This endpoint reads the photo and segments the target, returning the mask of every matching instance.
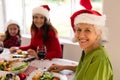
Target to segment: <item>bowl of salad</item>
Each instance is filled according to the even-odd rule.
[[[28,80],[67,80],[67,76],[65,75],[59,74],[61,73],[56,73],[47,71],[35,70],[35,71],[31,73],[27,79]]]

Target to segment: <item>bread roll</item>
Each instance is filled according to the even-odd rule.
[[[20,50],[17,50],[17,54],[22,54],[22,50],[18,49]]]
[[[41,78],[43,73],[39,72],[37,72],[32,78],[32,80],[41,80],[38,78]]]

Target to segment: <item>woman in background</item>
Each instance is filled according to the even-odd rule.
[[[7,30],[5,32],[5,37],[3,41],[4,45],[5,48],[16,47],[17,47],[21,45],[21,41],[20,28],[19,24],[15,21],[13,20],[11,20],[7,22]]]
[[[37,50],[38,46],[40,49],[42,46],[46,46],[46,52],[47,50],[46,54],[45,59],[60,58],[62,57],[62,52],[60,44],[58,38],[57,34],[57,30],[51,25],[49,18],[49,13],[50,9],[48,5],[41,5],[41,6],[34,8],[32,12],[33,18],[32,24],[31,27],[31,40],[30,45],[26,46],[22,46],[18,48],[22,50],[27,50],[29,54],[35,56],[37,59],[41,59],[37,56]],[[13,52],[17,49],[14,48],[11,48],[10,51]]]
[[[109,57],[106,50],[104,46],[104,43],[108,41],[107,40],[105,33],[106,33],[105,30],[106,29],[105,25],[105,21],[106,17],[98,12],[90,9],[92,8],[89,0],[81,0],[80,4],[86,8],[87,9],[80,10],[74,13],[71,17],[71,23],[72,27],[75,32],[75,38],[73,40],[78,42],[81,48],[83,49],[81,58],[80,59],[79,64],[76,66],[62,65],[54,64],[50,66],[49,71],[58,72],[62,70],[67,69],[75,71],[75,79],[73,80],[113,80],[113,72],[111,63],[109,59]]]

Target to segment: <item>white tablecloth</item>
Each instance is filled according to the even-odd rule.
[[[0,54],[0,58],[3,58],[7,60],[11,59],[10,54],[10,53],[9,49],[7,49],[5,48],[3,52]]]
[[[48,60],[35,60],[30,63],[30,66],[34,66],[38,68],[44,69],[48,69],[50,66],[50,65],[54,64],[67,65],[71,65],[76,66],[77,64],[77,62],[65,59],[61,59],[55,58],[56,59]],[[61,71],[61,74],[67,75],[68,79],[69,80],[73,80],[74,76],[74,72],[69,70],[63,70],[65,71]]]

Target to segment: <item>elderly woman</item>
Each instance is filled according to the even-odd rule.
[[[72,28],[74,29],[75,33],[75,38],[73,40],[78,42],[81,48],[83,49],[81,58],[80,59],[79,64],[76,66],[59,65],[55,64],[51,65],[49,69],[47,70],[51,71],[58,72],[65,69],[69,69],[75,71],[75,80],[113,80],[113,73],[111,64],[109,58],[107,54],[107,52],[104,46],[103,46],[106,41],[107,43],[107,39],[105,35],[105,28],[106,30],[105,23],[105,19],[106,17],[98,12],[93,10],[91,10],[91,5],[88,0],[87,0],[86,2],[84,2],[85,0],[80,2],[86,9],[80,10],[76,12],[71,16],[71,20]],[[87,5],[87,1],[89,2],[88,3]]]

